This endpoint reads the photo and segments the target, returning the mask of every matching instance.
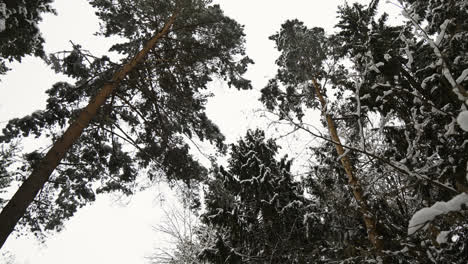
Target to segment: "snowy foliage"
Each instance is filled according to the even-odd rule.
[[[242,77],[251,61],[245,54],[243,27],[224,15],[220,7],[203,0],[184,0],[173,29],[156,47],[145,62],[129,75],[97,114],[22,220],[32,225],[32,230],[56,229],[80,207],[94,200],[97,193],[117,191],[130,195],[135,189],[137,174],[145,172],[151,180],[164,175],[169,181],[180,180],[188,185],[204,182],[204,201],[200,227],[199,243],[196,248],[182,240],[179,249],[191,249],[178,259],[214,263],[464,263],[468,262],[468,91],[468,1],[406,0],[389,3],[400,6],[404,19],[396,24],[389,23],[388,15],[379,13],[380,1],[374,0],[367,5],[346,3],[339,8],[336,34],[328,34],[320,27],[308,27],[297,19],[287,20],[271,38],[280,53],[276,61],[278,72],[261,91],[261,102],[282,122],[309,134],[314,145],[305,146],[309,164],[298,178],[293,175],[288,157],[276,158],[280,146],[260,130],[250,131],[231,148],[227,167],[212,166],[210,173],[191,155],[185,138],[205,139],[217,146],[220,153],[226,152],[221,133],[204,113],[207,96],[203,93],[214,75],[220,76],[237,89],[250,89],[251,83]],[[71,51],[53,54],[47,59],[54,69],[76,79],[77,84],[57,83],[48,92],[47,109],[8,122],[0,138],[5,146],[14,146],[16,140],[29,136],[59,138],[64,127],[75,118],[79,110],[128,58],[114,63],[107,57],[96,58],[77,45]],[[145,0],[91,0],[102,23],[101,33],[105,36],[121,35],[126,41],[115,45],[111,49],[130,57],[139,51],[147,39],[158,31],[177,8],[179,1]],[[33,10],[22,1],[13,6],[0,4],[0,40],[0,51],[1,59],[18,60],[26,54],[42,55],[42,40],[33,19],[22,26],[14,23],[35,13],[50,12],[49,1],[26,1],[43,5]],[[44,154],[37,151],[23,155],[15,174],[10,170],[15,152],[2,151],[0,157],[0,188],[7,188],[15,176],[33,170]],[[305,121],[311,110],[321,110],[323,129],[317,129]]]
[[[463,193],[456,196],[447,202],[437,202],[430,207],[421,209],[414,214],[409,222],[408,229],[408,234],[411,235],[420,229],[425,227],[427,223],[439,216],[445,214],[452,212],[460,211],[462,208],[466,208],[468,205],[468,194]]]
[[[313,241],[321,235],[315,231],[322,225],[314,212],[315,204],[301,195],[303,191],[298,182],[293,181],[290,171],[291,162],[285,157],[278,162],[275,157],[279,147],[271,140],[266,140],[263,131],[256,130],[248,132],[245,138],[240,140],[237,144],[231,146],[231,153],[227,170],[221,167],[209,185],[206,195],[206,212],[203,216],[203,221],[208,225],[213,227],[219,235],[218,240],[213,246],[200,252],[200,257],[213,263],[234,263],[240,262],[245,263],[270,261],[276,263],[284,262],[289,263],[303,263],[314,258],[318,251],[312,247]]]
[[[55,70],[76,80],[75,84],[60,82],[55,84],[46,92],[48,96],[46,108],[23,117],[10,120],[0,134],[0,142],[6,147],[28,136],[43,137],[56,143],[70,123],[76,119],[82,108],[95,99],[104,86],[110,82],[116,72],[129,62],[148,40],[150,36],[156,35],[174,13],[178,15],[166,38],[162,38],[144,60],[128,74],[95,114],[90,123],[68,152],[37,196],[21,221],[34,231],[59,230],[65,220],[71,217],[81,207],[94,201],[98,193],[118,192],[128,196],[139,189],[137,177],[141,175],[151,181],[163,178],[170,182],[181,181],[188,185],[206,178],[207,171],[191,153],[189,142],[192,138],[211,142],[221,153],[225,151],[224,138],[217,126],[205,114],[208,84],[214,75],[223,78],[231,85],[239,89],[250,89],[250,81],[242,77],[251,61],[244,53],[244,35],[242,26],[223,14],[219,6],[207,4],[205,0],[181,1],[117,1],[97,0],[90,2],[97,10],[103,26],[102,35],[121,35],[125,41],[114,45],[112,49],[126,56],[119,62],[112,62],[108,56],[95,57],[79,45],[74,45],[72,50],[52,54],[46,59]],[[43,151],[35,151],[18,157],[18,163],[8,168],[22,183],[44,157]],[[31,14],[31,10],[22,8],[14,14]],[[18,5],[34,1],[17,1]],[[6,42],[0,42],[0,53]],[[131,22],[129,16],[135,18]]]
[[[450,236],[463,230],[457,228],[466,223],[457,216],[465,214],[462,206],[456,206],[439,214],[430,205],[443,203],[468,191],[467,166],[468,140],[465,125],[468,56],[468,25],[466,21],[466,1],[398,1],[406,20],[399,25],[391,25],[386,14],[378,16],[379,1],[371,1],[368,7],[357,3],[340,7],[336,34],[328,36],[321,33],[311,41],[302,41],[308,32],[321,32],[318,28],[308,29],[299,21],[289,21],[284,24],[279,34],[272,36],[281,54],[276,63],[280,68],[276,78],[270,81],[262,91],[262,101],[268,109],[295,126],[327,141],[311,148],[312,171],[304,183],[313,197],[328,205],[323,210],[333,215],[325,221],[344,228],[336,230],[346,238],[329,236],[328,241],[338,254],[332,257],[324,250],[321,257],[353,262],[379,261],[370,255],[365,256],[358,250],[364,248],[372,251],[372,246],[365,241],[366,231],[359,212],[345,213],[344,206],[359,209],[353,198],[354,193],[346,181],[345,172],[339,161],[345,155],[338,155],[330,139],[301,121],[307,108],[317,108],[317,95],[308,91],[307,80],[317,78],[326,94],[326,112],[337,125],[340,136],[370,205],[371,214],[378,222],[377,229],[384,239],[385,263],[424,263],[450,260],[446,252],[462,255],[463,249],[447,238],[447,251],[439,249],[437,244],[438,228],[450,229]],[[427,231],[415,234],[412,225],[428,219],[432,220]],[[350,249],[337,241],[355,241]],[[343,223],[353,221],[351,230],[345,230]],[[282,32],[289,32],[289,42],[284,41],[286,34]],[[408,223],[410,223],[410,232],[414,236],[408,236]],[[292,28],[289,24],[299,25]]]
[[[51,4],[53,0],[20,0],[16,1],[0,1],[0,74],[5,73],[8,69],[5,65],[5,61],[20,61],[25,55],[33,55],[45,58],[43,47],[44,40],[41,35],[37,24],[42,20],[41,15],[45,13],[54,13]]]

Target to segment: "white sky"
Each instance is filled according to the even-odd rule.
[[[0,264],[2,263],[1,254],[8,251],[14,254],[18,264],[90,263],[137,264],[146,262],[144,257],[151,254],[153,248],[158,246],[161,242],[152,229],[161,217],[159,194],[164,193],[167,200],[175,199],[163,184],[149,189],[134,196],[127,205],[118,204],[111,196],[99,196],[95,203],[79,210],[75,217],[66,223],[65,230],[56,235],[49,237],[45,245],[39,246],[34,240],[24,237],[10,237],[0,252]],[[220,82],[214,82],[213,87],[215,95],[208,104],[208,114],[231,142],[244,135],[247,128],[253,128],[267,122],[251,117],[256,116],[255,110],[262,107],[258,101],[259,91],[276,72],[274,62],[278,54],[268,37],[276,32],[285,20],[297,18],[309,26],[320,26],[331,32],[336,20],[336,8],[343,0],[328,0],[324,1],[298,0],[283,1],[277,0],[215,0],[220,4],[227,14],[245,26],[247,37],[247,53],[256,63],[250,67],[247,77],[253,81],[254,90],[241,92],[228,88]],[[23,116],[44,107],[46,98],[44,91],[50,88],[56,81],[67,80],[64,76],[55,75],[41,60],[34,58],[25,58],[21,64],[15,62],[10,66],[14,69],[0,79],[0,127],[10,118]],[[58,12],[58,16],[46,15],[40,27],[46,40],[46,52],[52,52],[70,49],[70,40],[97,54],[105,54],[112,42],[92,35],[98,30],[98,20],[86,0],[55,0],[54,6]],[[385,5],[386,10],[393,6]]]

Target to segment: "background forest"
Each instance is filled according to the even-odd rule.
[[[3,123],[0,139],[0,246],[8,245],[9,237],[32,234],[46,242],[48,235],[61,231],[75,214],[104,194],[131,196],[161,181],[174,189],[182,206],[166,211],[166,223],[161,223],[155,228],[173,239],[169,248],[159,247],[146,259],[149,263],[466,263],[468,259],[468,33],[468,1],[416,0],[344,2],[338,7],[333,31],[292,18],[287,20],[268,37],[275,47],[276,73],[260,88],[249,79],[248,69],[256,63],[246,49],[247,35],[243,26],[223,12],[222,7],[207,0],[89,0],[100,22],[99,35],[112,41],[109,53],[92,54],[86,47],[74,42],[54,52],[47,52],[38,24],[42,15],[55,12],[53,0],[16,1],[0,0],[0,80],[14,70],[8,67],[28,56],[36,56],[65,78],[48,88],[45,108]],[[226,85],[237,93],[260,91],[258,99],[262,106],[254,114],[259,125],[230,142],[207,112],[207,106],[220,85]],[[402,16],[397,20],[389,19],[385,6],[395,7]],[[14,256],[3,250],[0,262],[15,263]]]

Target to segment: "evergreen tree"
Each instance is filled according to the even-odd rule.
[[[354,58],[356,69],[362,73],[368,68],[359,95],[362,99],[361,104],[364,111],[376,112],[388,119],[394,118],[398,120],[398,125],[386,126],[383,130],[389,142],[399,143],[395,152],[387,152],[386,156],[397,161],[404,160],[405,166],[412,170],[417,169],[421,172],[431,174],[430,179],[448,183],[459,191],[465,191],[467,185],[465,177],[466,147],[463,143],[466,134],[456,127],[455,119],[462,108],[464,99],[462,95],[466,81],[458,77],[455,89],[448,79],[452,76],[463,76],[464,62],[459,52],[467,48],[457,42],[464,37],[462,22],[457,33],[449,33],[450,25],[442,26],[442,22],[436,26],[431,23],[427,34],[440,36],[438,46],[444,56],[442,61],[435,52],[430,41],[413,33],[423,28],[414,25],[412,20],[403,26],[386,26],[387,15],[374,19],[375,13],[357,4],[351,7],[347,5],[341,9],[341,21],[337,26],[342,29],[338,35],[349,57]],[[457,21],[459,4],[447,2],[445,7],[426,14],[427,18],[420,17],[419,23],[430,20],[434,17],[446,16],[453,11],[453,19]],[[434,194],[433,198],[426,197],[428,203],[441,199],[447,199],[450,192],[444,194]],[[356,30],[354,26],[359,21],[369,21],[369,28]],[[405,9],[418,9],[423,1],[415,1],[413,6]],[[450,69],[443,61],[450,61]],[[455,175],[450,171],[455,168]],[[449,161],[456,160],[457,164]]]
[[[112,63],[108,57],[96,58],[76,44],[71,52],[52,55],[49,59],[55,69],[77,79],[77,84],[57,83],[48,91],[49,97],[46,110],[37,112],[23,118],[11,120],[3,131],[1,140],[5,145],[15,139],[31,135],[51,137],[56,143],[45,156],[37,151],[25,156],[25,165],[21,169],[31,173],[15,195],[5,207],[0,215],[2,244],[21,217],[33,230],[56,229],[80,207],[95,199],[95,194],[101,192],[120,191],[127,195],[134,191],[136,177],[139,171],[147,173],[150,179],[164,175],[170,180],[181,180],[189,184],[204,177],[206,171],[189,153],[189,147],[184,139],[195,137],[212,142],[223,152],[223,137],[217,127],[206,116],[204,106],[208,96],[205,90],[213,75],[226,79],[228,84],[240,89],[250,89],[250,82],[241,77],[251,60],[244,56],[244,36],[242,26],[224,15],[220,7],[203,0],[157,1],[152,0],[126,1],[95,0],[90,3],[98,9],[98,16],[103,20],[102,34],[109,36],[117,34],[127,38],[126,42],[114,45],[111,49],[128,56],[119,63]],[[68,122],[72,124],[62,136],[62,130]],[[87,101],[91,102],[82,110]]]
[[[392,169],[399,180],[392,192],[402,188],[401,194],[412,199],[398,199],[398,204],[406,209],[406,221],[419,209],[430,206],[438,201],[448,201],[459,192],[466,192],[468,188],[466,175],[468,147],[466,143],[467,133],[457,126],[456,118],[468,108],[466,88],[467,82],[466,40],[468,27],[465,20],[460,17],[466,16],[466,4],[458,1],[400,1],[401,9],[406,18],[406,23],[400,26],[388,26],[386,14],[377,19],[372,9],[357,5],[345,6],[340,10],[341,16],[339,37],[344,43],[343,48],[348,56],[354,59],[357,71],[364,76],[360,93],[362,108],[366,111],[377,113],[381,116],[383,121],[378,129],[382,132],[384,141],[388,146],[380,153],[398,169]],[[428,232],[421,232],[408,239],[417,239],[411,247],[422,258],[417,260],[424,264],[424,256],[430,256],[428,261],[447,262],[455,261],[449,255],[462,255],[464,250],[460,243],[449,242],[441,247],[437,241],[443,230],[458,230],[460,234],[464,233],[466,223],[463,219],[467,212],[463,210],[450,217],[439,217],[433,222],[423,226],[430,227]],[[361,24],[362,29],[357,30],[355,25],[362,21],[368,21],[368,27]],[[448,255],[445,247],[452,248]]]
[[[290,171],[291,161],[284,157],[280,160],[276,160],[278,147],[274,141],[265,139],[264,131],[248,131],[245,137],[232,146],[227,168],[220,167],[208,185],[208,189],[205,195],[206,211],[202,217],[202,221],[206,224],[212,226],[217,234],[217,239],[212,246],[200,253],[200,257],[213,263],[311,263],[320,250],[318,244],[314,244],[321,235],[319,231],[324,220],[314,210],[315,204],[304,196],[304,192],[300,184],[294,180]]]
[[[339,11],[338,33],[327,38],[320,29],[308,29],[299,22],[287,21],[279,33],[272,37],[282,53],[277,61],[280,68],[277,75],[262,92],[262,100],[268,109],[276,111],[280,118],[287,120],[294,126],[327,141],[311,149],[315,163],[306,182],[306,189],[320,200],[326,212],[332,212],[327,222],[335,226],[345,226],[341,223],[352,221],[357,224],[355,206],[350,198],[342,176],[345,172],[337,163],[336,156],[344,157],[333,149],[336,141],[311,130],[302,120],[307,109],[318,107],[315,98],[325,97],[321,104],[327,115],[324,124],[330,125],[329,117],[341,132],[341,144],[349,151],[346,155],[354,167],[354,172],[360,180],[372,216],[377,220],[376,229],[383,237],[384,261],[409,263],[450,262],[455,260],[449,254],[463,255],[463,242],[452,242],[443,239],[447,233],[452,237],[465,232],[464,210],[434,220],[423,225],[428,231],[408,236],[407,228],[412,215],[419,209],[430,206],[436,202],[449,200],[460,192],[466,192],[467,134],[457,126],[456,117],[466,110],[466,72],[465,53],[466,21],[460,18],[466,13],[466,4],[458,1],[400,1],[408,21],[399,26],[389,25],[386,13],[377,18],[378,1],[371,1],[369,6],[344,4]],[[363,230],[358,228],[347,229],[330,226],[332,245],[337,255],[324,253],[325,258],[361,262],[372,259],[367,252],[368,245],[362,240]],[[316,85],[304,69],[312,69],[321,85]],[[351,247],[344,245],[339,233],[344,234]],[[353,211],[342,210],[343,204],[352,205]],[[447,241],[441,246],[436,240]]]
[[[262,91],[262,100],[266,107],[295,126],[325,140],[311,148],[313,166],[301,185],[314,203],[312,207],[305,207],[319,217],[312,228],[318,235],[301,245],[311,245],[312,251],[295,252],[299,257],[272,260],[272,262],[293,262],[299,260],[314,263],[374,263],[379,260],[388,263],[466,263],[466,204],[467,182],[467,133],[457,125],[456,117],[467,111],[466,19],[467,5],[462,1],[399,1],[407,20],[397,26],[388,24],[388,15],[377,16],[378,1],[371,1],[368,6],[357,4],[341,6],[339,10],[338,33],[327,37],[321,28],[308,28],[296,20],[286,22],[279,33],[272,37],[281,53],[277,61],[279,68],[278,75]],[[265,164],[248,137],[234,146],[228,169],[221,169],[210,182],[206,196],[207,212],[204,216],[205,223],[214,226],[218,233],[216,241],[201,254],[202,259],[217,263],[263,263],[269,261],[264,255],[272,256],[271,243],[275,239],[264,234],[281,233],[280,229],[268,229],[269,223],[263,213],[266,209],[258,201],[276,200],[270,194],[271,184],[264,182],[260,164]],[[350,187],[345,167],[340,163],[345,155],[353,167],[353,173],[360,181],[369,212],[374,219],[376,232],[380,235],[382,251],[376,257],[369,240],[363,239],[370,233],[363,221],[363,214]],[[339,141],[311,130],[303,120],[308,110],[320,107],[324,114],[323,124],[329,127],[332,123],[340,133]],[[339,153],[337,143],[348,151]],[[418,220],[418,215],[432,215]]]
[[[325,87],[329,82],[331,86],[340,88],[348,83],[345,80],[347,72],[342,65],[337,64],[336,41],[332,38],[326,37],[324,30],[320,28],[309,29],[301,21],[293,20],[284,23],[278,33],[270,37],[275,43],[277,48],[281,53],[276,63],[279,67],[278,73],[262,91],[262,100],[269,110],[278,110],[280,117],[294,122],[290,114],[294,113],[300,123],[305,108],[320,108],[324,118],[324,122],[328,128],[330,139],[334,144],[338,158],[341,162],[354,198],[360,211],[370,241],[379,255],[383,248],[383,236],[377,228],[378,221],[370,210],[368,200],[365,195],[365,191],[357,175],[353,164],[349,156],[345,151],[338,133],[336,124],[329,105]],[[284,92],[280,86],[286,87]]]

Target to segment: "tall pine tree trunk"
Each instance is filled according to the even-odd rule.
[[[348,177],[348,182],[352,189],[354,197],[359,206],[360,211],[364,220],[370,242],[371,242],[379,255],[383,249],[383,237],[379,233],[376,227],[377,221],[369,209],[367,200],[363,193],[362,187],[358,179],[354,174],[354,169],[348,157],[345,152],[338,135],[334,121],[329,114],[326,113],[326,102],[321,92],[318,82],[313,77],[312,81],[315,89],[315,92],[322,106],[322,111],[326,118],[329,134],[334,144],[343,166]]]
[[[68,128],[63,135],[52,147],[27,179],[23,183],[18,190],[4,208],[0,214],[0,248],[2,247],[10,234],[38,193],[49,179],[52,173],[71,147],[78,139],[90,122],[96,115],[98,110],[119,85],[124,78],[141,62],[142,62],[148,53],[156,44],[160,39],[168,33],[176,18],[177,11],[170,18],[159,33],[149,40],[143,48],[126,64],[117,72],[114,75],[110,82],[104,85],[95,97],[91,99],[89,103],[82,111],[78,117]]]

